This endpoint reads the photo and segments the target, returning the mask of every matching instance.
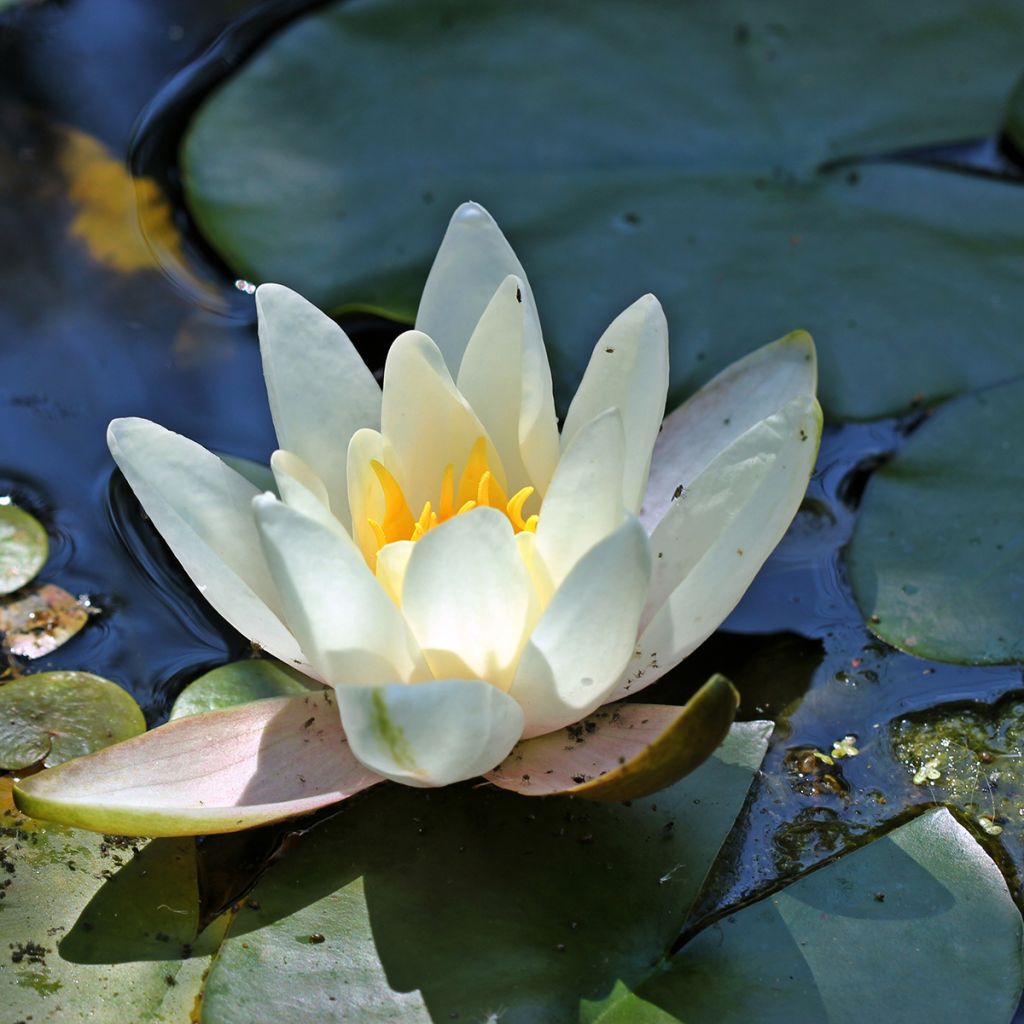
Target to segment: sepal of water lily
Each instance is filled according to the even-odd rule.
[[[342,800],[383,780],[354,757],[343,731],[336,703],[330,690],[320,694],[268,699],[178,719],[139,736],[18,781],[13,789],[16,803],[26,815],[105,833],[144,836],[166,836],[232,832],[307,813]]]
[[[506,759],[484,777],[497,786],[529,796],[568,794],[604,802],[638,799],[674,783],[704,762],[724,739],[734,719],[740,696],[725,676],[715,675],[682,707],[636,703],[608,704],[571,727],[518,743]]]

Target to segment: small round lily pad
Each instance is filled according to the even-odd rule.
[[[140,708],[132,696],[115,683],[86,672],[54,671],[25,676],[0,686],[0,768],[21,769],[40,763],[50,767],[132,737],[145,731],[146,723]]]
[[[206,673],[188,685],[177,698],[169,716],[171,720],[266,698],[296,695],[319,689],[313,681],[276,662],[265,659],[251,659],[223,665]]]
[[[0,594],[12,593],[34,578],[48,558],[48,542],[46,531],[36,518],[16,506],[0,504]]]

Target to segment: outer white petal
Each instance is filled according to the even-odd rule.
[[[512,274],[523,282],[523,299],[535,313],[536,307],[523,268],[491,215],[480,205],[470,202],[461,205],[453,215],[434,261],[423,290],[415,326],[436,341],[453,376],[458,373],[467,344],[485,309],[503,280]]]
[[[487,429],[501,456],[508,479],[510,494],[529,484],[541,493],[545,491],[559,458],[559,441],[550,370],[535,309],[523,299],[525,285],[521,278],[511,275],[504,279],[484,311],[470,338],[457,375],[458,387]]]
[[[665,421],[657,440],[640,518],[650,533],[670,507],[677,488],[690,486],[702,470],[722,451],[751,427],[780,409],[793,399],[803,396],[814,397],[817,379],[816,352],[811,338],[805,331],[797,331],[757,350],[726,368],[671,414]]]
[[[337,695],[345,731],[352,751],[362,764],[384,777],[415,787],[441,786],[475,777],[493,768],[505,758],[521,735],[524,715],[518,704],[503,692],[480,680],[443,679],[408,685],[394,685],[372,688],[353,687],[339,690]]]
[[[254,508],[267,559],[285,606],[286,618],[323,680],[342,689],[346,685],[377,685],[426,676],[420,652],[401,614],[374,577],[348,534],[338,534],[267,494],[254,498]]]
[[[260,492],[221,460],[191,440],[143,419],[116,419],[108,428],[108,444],[112,455],[151,520],[207,601],[235,628],[275,656],[302,669],[309,668],[297,642],[282,621],[282,607],[261,548],[251,509],[252,497]]]
[[[554,585],[558,586],[586,551],[621,525],[625,514],[622,499],[622,483],[625,443],[621,418],[618,410],[611,407],[579,430],[560,461],[542,506],[536,533],[536,551],[546,567]]]
[[[685,496],[675,502],[650,538],[655,569],[641,635],[626,674],[610,700],[644,689],[700,645],[732,611],[790,524],[803,498],[817,453],[822,420],[820,408],[813,397],[794,398],[783,409],[748,430],[701,473]]]
[[[429,337],[417,331],[408,331],[399,336],[392,345],[387,358],[381,429],[385,441],[384,462],[402,485],[413,515],[418,515],[425,500],[437,502],[442,478],[447,465],[453,464],[457,482],[473,446],[479,438],[488,436],[484,426],[457,389],[437,347]],[[507,481],[497,451],[488,439],[488,461],[500,485],[507,489]],[[397,465],[388,464],[390,457],[397,461]]]
[[[459,675],[484,679],[503,690],[508,688],[529,620],[532,587],[507,518],[495,509],[474,509],[439,526],[417,541],[406,570],[402,595],[402,608],[435,677]]]
[[[345,532],[344,527],[330,510],[329,498],[324,484],[305,462],[293,453],[278,449],[271,457],[271,466],[278,493],[286,504],[336,532]]]
[[[380,421],[381,389],[343,330],[321,311],[290,289],[276,284],[264,284],[256,290],[260,345],[271,411],[280,447],[299,455],[325,483],[333,512],[348,527],[345,455],[350,438],[361,427],[378,428]]]
[[[631,518],[582,558],[556,593],[527,641],[509,694],[519,702],[526,716],[525,737],[536,736],[571,724],[605,702],[634,650],[637,626],[645,600],[651,568],[650,552],[646,534],[637,520]]]
[[[667,324],[660,304],[654,296],[646,295],[625,310],[613,321],[596,345],[580,386],[569,408],[562,433],[563,450],[587,423],[604,410],[615,406],[621,413],[625,437],[625,459],[623,475],[623,504],[633,513],[639,512],[651,462],[651,454],[664,414],[669,376]]]

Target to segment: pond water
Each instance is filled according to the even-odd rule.
[[[0,305],[0,492],[40,517],[51,537],[51,557],[41,578],[88,597],[98,611],[80,635],[31,669],[85,669],[118,682],[136,696],[151,726],[163,721],[180,689],[209,668],[249,654],[247,643],[205,606],[144,518],[106,451],[105,428],[116,415],[144,415],[221,452],[266,461],[274,443],[262,386],[251,297],[197,237],[180,202],[174,161],[177,135],[198,98],[275,25],[306,4],[278,5],[271,17],[240,0],[93,1],[17,9],[0,30],[0,226],[3,291]],[[706,915],[755,896],[858,844],[937,797],[897,757],[901,723],[941,704],[990,703],[1024,688],[1019,666],[965,667],[930,662],[895,651],[870,634],[852,597],[842,562],[858,501],[871,471],[899,449],[925,415],[827,429],[809,495],[794,525],[736,611],[694,656],[644,694],[644,699],[680,704],[715,670],[731,677],[743,695],[740,718],[777,720],[769,751],[702,912]],[[231,902],[283,830],[269,830],[257,839],[221,841],[246,851],[235,876],[211,875],[207,885],[208,911]],[[1019,902],[1024,850],[1019,821],[993,837],[968,812],[964,819],[1005,870]],[[923,155],[1013,177],[1021,171],[991,140]],[[393,325],[363,317],[344,323],[375,371],[381,368]],[[849,735],[860,753],[828,765],[812,757]],[[220,29],[239,15],[249,20],[191,67]],[[140,201],[148,240],[133,226]],[[1010,775],[1003,777],[1010,797],[1021,795]],[[124,170],[130,154],[137,181]]]

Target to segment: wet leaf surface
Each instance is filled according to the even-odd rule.
[[[200,954],[196,936],[196,880],[192,841],[131,841],[42,824],[21,816],[11,805],[9,779],[0,779],[0,957],[0,1004],[7,1021],[119,1024],[129,1021],[179,1023],[188,1020],[210,957]]]
[[[88,621],[90,612],[81,601],[55,584],[34,585],[6,598],[0,599],[0,631],[3,651],[28,659],[36,659],[52,653],[78,633]]]
[[[1024,605],[1024,453],[1018,440],[1024,433],[1024,382],[1017,381],[968,395],[940,409],[911,436],[905,448],[875,473],[867,486],[847,558],[854,593],[872,631],[892,645],[920,657],[967,663],[1007,663],[1024,661],[1021,609]]]
[[[50,767],[145,732],[145,720],[137,704],[130,694],[116,684],[85,672],[54,671],[21,677],[0,686],[0,768],[15,769],[26,768],[39,763]]]
[[[808,328],[819,344],[822,402],[830,417],[862,419],[907,410],[916,400],[944,397],[1024,371],[1016,312],[1024,301],[1024,263],[1012,226],[1024,220],[1024,188],[943,167],[889,161],[892,152],[993,135],[1020,67],[1021,9],[1006,1],[971,10],[958,0],[896,10],[882,0],[830,10],[790,2],[763,13],[740,1],[705,9],[674,5],[550,4],[526,17],[508,0],[452,0],[411,7],[396,0],[320,8],[281,31],[204,103],[183,145],[187,200],[201,230],[240,277],[288,284],[329,310],[363,309],[410,321],[432,256],[451,211],[469,196],[489,208],[512,240],[532,280],[553,358],[560,405],[564,410],[600,332],[621,309],[649,290],[664,303],[672,332],[671,397],[676,402],[735,358],[796,328]]]
[[[48,541],[45,529],[31,514],[11,504],[0,504],[0,594],[8,594],[18,589],[33,579],[45,563],[48,556]]]

